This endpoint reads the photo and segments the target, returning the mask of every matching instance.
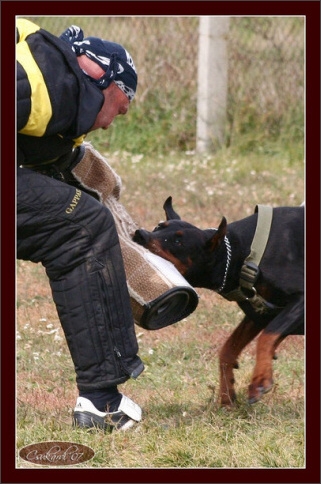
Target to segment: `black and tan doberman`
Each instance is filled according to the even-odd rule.
[[[233,369],[238,367],[238,358],[243,349],[258,335],[255,367],[248,392],[249,403],[254,403],[273,387],[272,368],[272,359],[276,357],[276,349],[287,335],[304,335],[304,207],[278,207],[271,209],[272,219],[267,242],[258,268],[254,263],[255,273],[249,287],[240,287],[244,262],[249,257],[258,220],[258,213],[228,224],[224,216],[218,228],[202,230],[187,222],[182,221],[172,206],[172,198],[168,197],[163,207],[166,214],[166,221],[162,222],[151,232],[141,229],[137,230],[134,236],[134,241],[147,248],[152,252],[172,262],[178,270],[192,286],[213,290],[228,299],[237,301],[245,316],[224,344],[219,354],[220,378],[220,403],[224,406],[232,405],[236,400]]]

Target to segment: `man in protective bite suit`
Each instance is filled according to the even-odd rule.
[[[74,409],[73,422],[77,427],[126,430],[141,420],[141,408],[118,390],[118,386],[130,378],[137,378],[144,368],[139,356],[123,261],[113,216],[93,195],[76,184],[71,172],[84,155],[83,143],[86,133],[101,128],[106,130],[116,116],[127,112],[137,87],[137,76],[132,58],[121,45],[94,37],[84,38],[82,30],[74,25],[57,38],[26,19],[17,19],[17,258],[43,264],[49,279],[53,297],[74,365],[79,396]]]

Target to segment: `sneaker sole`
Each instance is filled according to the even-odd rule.
[[[103,417],[100,417],[92,413],[88,412],[79,412],[75,411],[73,417],[73,426],[78,428],[93,429],[98,429],[106,431],[111,431],[112,427],[106,423]]]
[[[86,429],[96,429],[110,432],[113,430],[121,431],[125,431],[129,429],[134,426],[136,422],[124,414],[116,419],[115,417],[110,419],[110,424],[105,421],[104,417],[100,417],[90,412],[79,412],[75,411],[73,417],[73,426],[77,428]]]

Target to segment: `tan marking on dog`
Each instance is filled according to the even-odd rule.
[[[174,257],[169,251],[165,251],[161,246],[160,242],[157,240],[150,240],[146,246],[151,252],[171,262],[182,275],[184,275],[190,266],[183,264],[180,260]],[[192,262],[189,259],[189,264],[191,265]]]

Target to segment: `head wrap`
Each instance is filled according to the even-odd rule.
[[[94,83],[102,90],[107,88],[113,81],[123,91],[131,102],[134,97],[137,86],[137,75],[135,66],[132,58],[128,52],[119,44],[101,39],[96,37],[89,37],[85,38],[82,29],[77,26],[73,25],[61,34],[60,38],[70,43],[77,57],[81,55],[85,55],[101,67],[106,73],[100,78],[96,80],[83,70],[84,74]]]

